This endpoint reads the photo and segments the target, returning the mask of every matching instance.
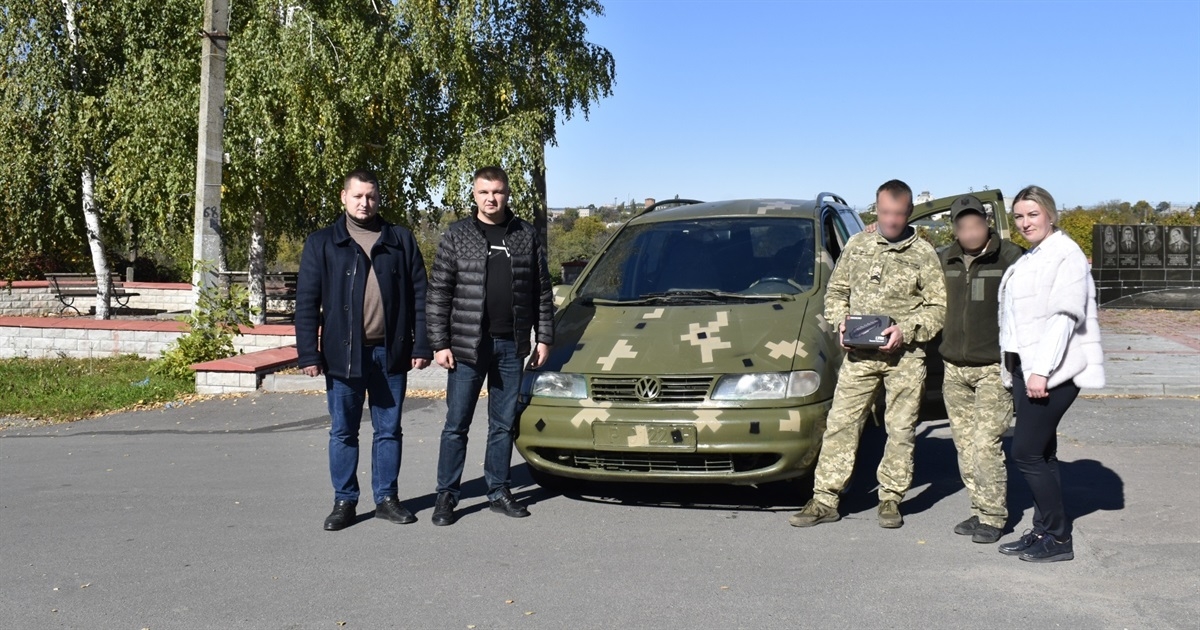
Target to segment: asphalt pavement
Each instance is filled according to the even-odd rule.
[[[489,512],[482,496],[483,416],[472,433],[461,520],[450,528],[430,525],[438,436],[446,406],[435,398],[408,400],[400,496],[421,520],[405,527],[370,518],[370,497],[360,503],[361,522],[339,533],[320,528],[331,505],[326,453],[328,419],[322,395],[263,393],[158,410],[124,413],[70,424],[0,430],[0,619],[13,628],[949,628],[1195,628],[1200,611],[1200,413],[1196,398],[1101,397],[1078,400],[1061,428],[1060,451],[1068,509],[1076,520],[1075,561],[1050,565],[1026,564],[950,532],[968,513],[945,420],[921,424],[914,487],[902,507],[907,524],[896,531],[876,526],[873,468],[882,449],[883,430],[868,427],[853,484],[843,502],[843,521],[805,530],[788,527],[787,518],[812,492],[804,481],[753,488],[709,486],[588,486],[562,496],[533,485],[524,464],[514,455],[514,490],[534,515],[520,520]],[[1028,528],[1032,505],[1026,486],[1014,470],[1010,487],[1011,528]],[[359,480],[369,489],[369,449],[364,449]]]

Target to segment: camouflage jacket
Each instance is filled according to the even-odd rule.
[[[847,242],[831,277],[825,299],[825,318],[834,326],[840,325],[847,315],[881,314],[890,316],[901,328],[906,349],[917,354],[923,354],[923,344],[931,340],[942,329],[946,314],[946,287],[939,259],[933,247],[909,228],[909,236],[896,243],[890,243],[881,234],[863,232],[855,235]]]

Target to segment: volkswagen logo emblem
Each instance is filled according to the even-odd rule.
[[[647,376],[639,379],[634,386],[634,392],[640,401],[652,401],[657,399],[661,393],[661,383],[659,379],[655,377]]]

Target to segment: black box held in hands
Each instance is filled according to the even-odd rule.
[[[889,339],[881,333],[893,324],[893,320],[887,315],[848,315],[845,321],[845,331],[843,335],[843,342],[845,346],[867,348],[875,348],[885,345]]]

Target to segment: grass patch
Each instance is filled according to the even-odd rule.
[[[154,362],[134,355],[91,359],[56,358],[52,359],[13,358],[0,360],[0,417],[16,417],[57,422],[74,420],[98,414],[176,400],[181,396],[194,392],[194,379],[174,377],[153,373]]]

